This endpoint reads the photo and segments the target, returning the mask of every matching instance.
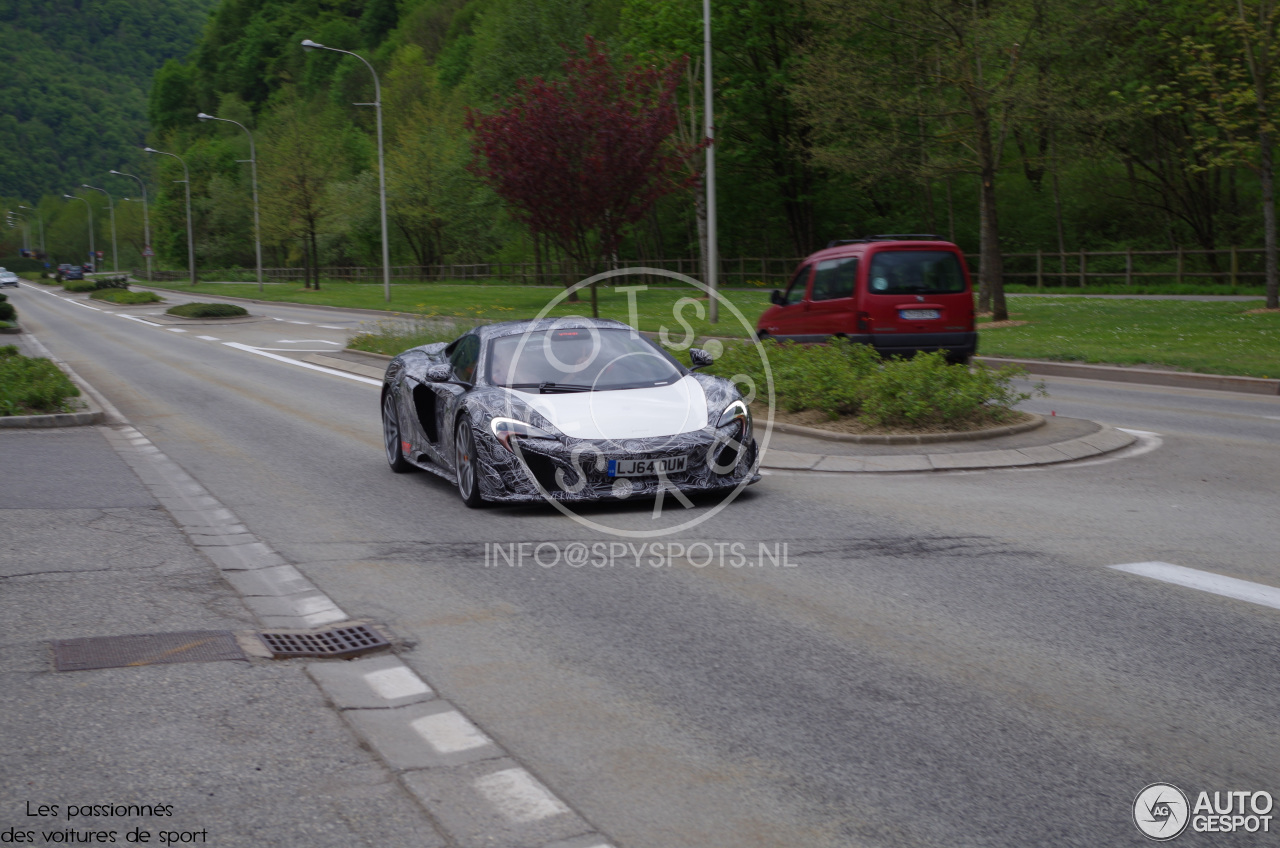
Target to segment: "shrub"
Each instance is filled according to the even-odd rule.
[[[423,318],[389,319],[377,322],[376,329],[356,334],[348,343],[348,348],[389,355],[395,355],[414,347],[439,342],[451,342],[470,328],[471,323],[448,318],[429,319]]]
[[[16,321],[16,310],[12,303],[4,302],[0,302],[0,321],[6,321],[11,322]]]
[[[83,293],[95,291],[97,288],[95,281],[89,280],[68,280],[63,283],[63,290],[74,293]]]
[[[0,303],[6,302],[8,300],[8,296],[2,293],[0,293]]]
[[[26,357],[18,354],[16,346],[11,345],[0,348],[0,415],[43,414],[70,411],[70,398],[78,396],[80,392],[63,372],[48,359]]]
[[[162,298],[152,292],[142,291],[133,291],[118,289],[97,290],[89,295],[91,299],[120,304],[140,304],[161,302]]]
[[[947,364],[944,353],[920,354],[912,358],[882,361],[871,346],[835,339],[824,345],[803,345],[766,340],[762,345],[772,373],[777,404],[784,411],[820,410],[832,419],[855,415],[867,426],[889,428],[921,428],[980,424],[1006,418],[1014,405],[1034,395],[1013,390],[1012,380],[1026,373],[1017,367],[995,371],[979,366],[971,368]],[[742,342],[728,344],[709,372],[728,378],[744,374],[754,382],[761,400],[765,400],[766,376],[759,352],[752,343]],[[1044,394],[1039,386],[1034,393]]]
[[[997,371],[978,365],[971,368],[948,364],[943,352],[921,353],[909,359],[891,359],[867,380],[859,418],[871,426],[897,426],[922,427],[971,422],[990,417],[995,410],[1008,410],[1021,401],[1031,398],[1034,394],[1015,391],[1011,380],[1026,373],[1023,369],[1015,367]]]
[[[128,289],[128,275],[120,275],[110,277],[97,277],[93,281],[96,290],[115,289]]]
[[[243,316],[248,314],[247,310],[237,305],[221,303],[197,303],[179,304],[165,311],[169,314],[191,318],[210,318]]]

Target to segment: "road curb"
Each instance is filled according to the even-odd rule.
[[[1043,417],[1033,413],[1025,413],[1033,419],[1016,424],[965,432],[916,434],[846,434],[823,429],[775,421],[771,425],[773,431],[845,443],[901,445],[910,444],[925,444],[964,441],[975,441],[1022,433],[1041,427],[1046,423]]]
[[[847,473],[911,473],[972,470],[987,470],[1027,466],[1044,466],[1092,458],[1124,449],[1137,441],[1137,435],[1104,425],[1098,433],[1054,444],[1024,448],[956,453],[865,456],[830,455],[774,450],[766,450],[761,461],[761,468],[778,471],[796,471],[820,474]]]
[[[1021,366],[1030,373],[1045,376],[1071,377],[1118,382],[1270,395],[1280,395],[1280,380],[1239,376],[1217,375],[1140,368],[996,357],[978,356],[974,360],[990,367]]]

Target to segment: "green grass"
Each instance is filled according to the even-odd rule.
[[[1106,300],[1071,298],[1020,298],[1010,303],[1010,320],[1029,322],[1023,326],[984,330],[981,318],[979,354],[1009,357],[1123,365],[1138,365],[1205,373],[1280,378],[1280,313],[1248,314],[1264,305],[1260,302],[1217,302]]]
[[[1227,283],[1203,282],[1184,282],[1180,284],[1166,281],[1157,283],[1136,282],[1128,287],[1121,282],[1111,283],[1090,283],[1082,288],[1071,281],[1065,285],[1047,285],[1041,290],[1033,284],[1005,283],[1005,291],[1009,294],[1023,293],[1052,295],[1059,294],[1160,295],[1202,295],[1217,296],[1232,295],[1266,297],[1264,284],[1241,284],[1233,288]]]
[[[159,296],[151,292],[143,291],[133,291],[113,288],[98,290],[90,294],[91,299],[99,300],[123,305],[142,304],[161,302],[162,300]]]
[[[19,354],[16,345],[0,346],[0,415],[6,416],[65,412],[71,410],[71,398],[77,397],[80,392],[64,373],[51,361],[43,358],[30,358]]]
[[[307,290],[296,284],[268,285],[260,295],[256,284],[148,285],[188,293],[243,297],[262,300],[384,310],[429,318],[455,318],[470,322],[490,322],[534,318],[563,289],[558,287],[428,283],[393,284],[391,304],[385,302],[382,284],[335,282],[323,285],[320,291]],[[663,325],[678,339],[686,332],[672,313],[678,299],[699,293],[688,287],[675,287],[653,287],[636,295],[639,330],[657,332]],[[719,324],[713,325],[706,321],[703,301],[704,319],[698,319],[692,305],[686,306],[682,315],[698,336],[710,335],[746,337],[751,328],[741,325],[722,304]],[[732,291],[723,294],[741,310],[750,327],[768,305],[768,291]],[[602,283],[598,291],[601,317],[631,322],[627,296]],[[589,292],[582,291],[580,303],[561,302],[548,315],[554,317],[590,314]],[[637,285],[640,281],[624,277],[608,281],[623,286]]]

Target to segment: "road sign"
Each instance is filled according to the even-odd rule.
[[[104,255],[103,251],[97,251],[96,254],[96,258],[101,259],[102,259]]]
[[[145,257],[152,257],[155,255],[153,250],[149,245],[144,247],[142,254]]]

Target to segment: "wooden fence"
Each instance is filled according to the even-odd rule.
[[[1174,282],[1208,280],[1222,283],[1224,288],[1265,280],[1263,249],[1234,247],[1217,250],[1149,250],[1010,253],[1002,255],[1005,281],[1034,285],[1037,289],[1078,287],[1098,283],[1132,285],[1137,281]],[[494,281],[509,284],[562,286],[583,278],[570,261],[541,263],[487,263],[392,266],[391,280],[402,282]],[[718,283],[725,288],[755,289],[784,287],[802,258],[721,258]],[[367,266],[321,267],[321,278],[376,284],[383,282],[383,268]],[[701,260],[690,259],[627,261],[619,267],[647,267],[660,269],[702,280]],[[256,282],[255,269],[208,270],[199,271],[200,278],[211,281]],[[273,282],[303,280],[304,268],[263,268],[264,278]],[[186,271],[153,271],[152,280],[186,280]],[[974,276],[979,271],[979,255],[966,254]],[[661,284],[665,278],[654,274],[645,280],[651,284]],[[145,279],[145,272],[134,270],[134,279]]]

